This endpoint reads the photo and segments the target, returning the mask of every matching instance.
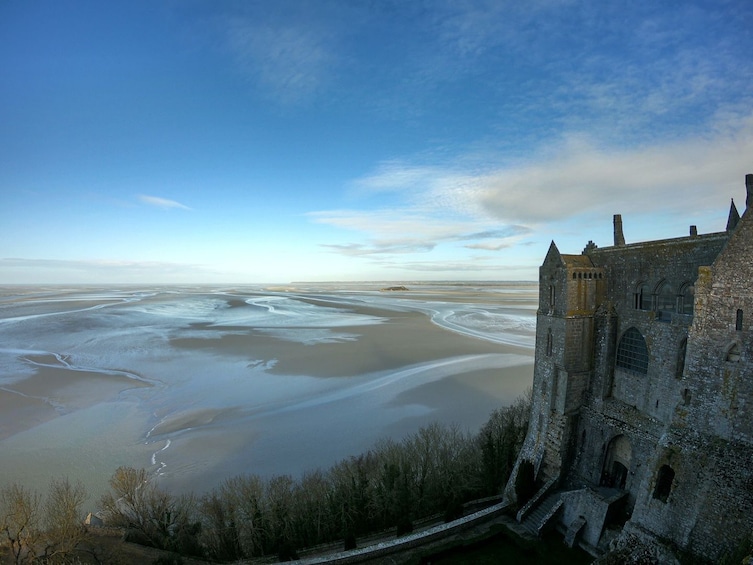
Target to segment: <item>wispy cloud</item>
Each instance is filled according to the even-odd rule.
[[[494,273],[499,274],[501,270],[510,278],[529,279],[532,270],[530,265],[505,264],[503,270],[497,259],[488,257],[486,258],[475,258],[463,261],[449,261],[445,260],[429,261],[394,262],[381,262],[381,266],[386,268],[427,273],[443,273],[454,278],[453,274],[460,273]]]
[[[613,209],[642,213],[658,210],[684,212],[701,209],[727,195],[737,194],[740,180],[750,166],[750,157],[753,153],[753,115],[736,118],[734,126],[722,123],[713,135],[632,148],[604,147],[593,142],[586,136],[577,134],[564,137],[560,142],[539,150],[539,154],[523,164],[484,171],[459,171],[457,167],[433,167],[404,165],[400,168],[393,163],[367,178],[363,185],[404,192],[405,201],[415,206],[417,202],[435,202],[435,212],[445,208],[464,215],[528,225],[574,217],[587,211]],[[345,225],[349,219],[340,217],[339,222]],[[413,184],[404,183],[405,179],[411,179]]]
[[[434,209],[434,215],[424,205],[420,212],[408,205],[403,209],[372,211],[343,210],[314,212],[308,215],[315,222],[334,226],[364,234],[368,241],[343,244],[322,244],[326,248],[347,256],[371,257],[432,252],[438,245],[460,243],[463,247],[493,251],[508,247],[530,233],[530,228],[521,225],[495,226],[481,231],[477,229],[482,225],[477,221],[472,221],[456,213],[450,218],[445,210]]]
[[[228,49],[245,75],[260,86],[271,97],[280,102],[289,103],[298,103],[308,99],[323,87],[337,62],[331,29],[322,28],[312,21],[262,19],[249,15],[238,15],[225,19],[225,38]]]
[[[723,215],[730,196],[744,198],[743,179],[751,167],[750,158],[753,152],[753,115],[718,124],[712,135],[667,143],[628,148],[598,146],[583,135],[571,135],[539,151],[538,155],[525,163],[480,171],[457,164],[441,165],[410,164],[406,161],[390,161],[378,167],[374,173],[356,181],[362,196],[388,194],[397,204],[382,210],[338,210],[313,212],[309,216],[313,221],[348,230],[354,235],[352,242],[326,245],[333,251],[347,255],[373,258],[398,254],[429,253],[451,244],[461,244],[464,248],[493,253],[529,244],[541,234],[541,239],[551,239],[554,224],[602,216],[609,219],[613,213],[626,213],[644,217],[673,215],[690,217],[713,209]],[[412,263],[417,269],[423,262],[405,262],[406,268]],[[479,268],[478,257],[468,263]]]
[[[8,284],[25,283],[32,281],[46,283],[69,283],[86,284],[90,283],[163,282],[181,282],[216,277],[217,273],[203,265],[171,262],[153,261],[49,259],[7,258],[0,258],[0,283]]]
[[[155,196],[145,195],[138,195],[138,198],[142,203],[165,209],[176,209],[192,210],[189,207],[177,201]]]

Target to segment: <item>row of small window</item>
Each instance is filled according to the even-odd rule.
[[[642,283],[638,285],[634,294],[634,307],[639,310],[672,312],[693,315],[693,308],[694,288],[691,283],[685,283],[681,285],[677,293],[668,282],[663,282],[655,288],[652,293],[648,284]]]
[[[603,273],[601,272],[595,273],[597,272],[573,272],[572,278],[573,280],[578,279],[603,279]]]

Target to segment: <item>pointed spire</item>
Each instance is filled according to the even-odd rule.
[[[734,202],[734,199],[731,199],[731,202],[726,229],[728,231],[734,230],[740,220],[740,216]]]
[[[552,240],[546,256],[544,262],[545,263],[555,261],[559,263],[564,264],[562,257],[554,241]]]

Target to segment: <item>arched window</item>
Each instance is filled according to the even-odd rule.
[[[694,285],[687,283],[680,288],[680,297],[679,313],[689,315],[693,315],[694,301]]]
[[[727,351],[726,357],[726,361],[735,363],[740,361],[741,354],[740,347],[738,343],[734,343]]]
[[[626,485],[631,464],[632,453],[632,449],[629,438],[624,435],[619,435],[611,440],[605,454],[602,470],[602,474],[600,482],[601,486],[606,486],[612,488],[624,489]]]
[[[651,295],[647,284],[641,282],[636,289],[634,307],[639,310],[651,310]]]
[[[675,312],[676,308],[677,296],[671,285],[665,282],[661,286],[657,294],[657,311]]]
[[[666,503],[671,490],[672,485],[675,475],[675,473],[673,469],[667,465],[663,465],[659,470],[657,477],[653,498],[665,503]]]
[[[648,352],[645,340],[639,330],[634,327],[630,327],[622,336],[619,343],[616,356],[616,366],[629,371],[642,374],[647,374],[648,362]]]
[[[743,327],[743,311],[739,308],[736,313],[736,325],[735,327],[736,331],[742,331]]]
[[[687,346],[687,338],[684,338],[681,342],[678,351],[677,356],[675,377],[679,379],[682,377],[684,371],[685,361]]]

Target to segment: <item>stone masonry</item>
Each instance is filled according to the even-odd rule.
[[[603,550],[611,538],[628,535],[714,562],[753,534],[753,231],[753,175],[746,175],[746,208],[741,217],[732,201],[726,231],[702,235],[691,225],[688,236],[665,240],[626,244],[620,215],[614,218],[614,246],[600,248],[590,242],[580,255],[561,254],[553,241],[540,269],[540,297],[537,321],[532,415],[529,432],[505,496],[514,503],[516,470],[523,459],[533,461],[539,483],[557,483],[553,495],[563,502],[554,520],[561,530],[595,551]]]

